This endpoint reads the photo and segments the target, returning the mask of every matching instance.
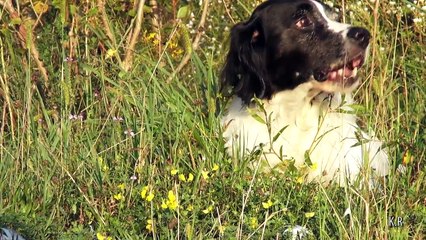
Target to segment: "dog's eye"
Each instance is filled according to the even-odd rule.
[[[312,25],[313,23],[307,16],[303,16],[297,20],[295,24],[297,28],[302,29],[304,29]]]

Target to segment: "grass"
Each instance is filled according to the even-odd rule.
[[[191,52],[189,61],[181,71],[174,73],[183,55],[191,50],[189,39],[195,36],[202,9],[197,2],[190,1],[187,15],[183,3],[160,1],[162,27],[159,31],[149,20],[152,15],[148,8],[130,71],[124,71],[121,57],[126,50],[126,40],[131,29],[135,9],[125,2],[107,1],[106,14],[110,29],[102,24],[102,11],[93,2],[53,1],[45,13],[32,4],[21,4],[22,20],[14,18],[0,6],[0,165],[0,225],[15,229],[28,239],[163,239],[170,238],[203,239],[219,238],[228,239],[290,238],[288,230],[295,226],[308,228],[308,239],[422,239],[426,237],[426,190],[425,144],[426,140],[425,91],[425,3],[419,0],[417,5],[408,1],[371,3],[345,2],[346,21],[368,27],[374,36],[369,60],[362,73],[366,80],[355,94],[359,102],[361,124],[387,143],[394,168],[383,189],[325,187],[315,184],[301,182],[296,173],[257,173],[248,168],[249,159],[232,159],[225,154],[218,115],[223,113],[226,100],[219,94],[218,76],[224,56],[228,30],[232,23],[246,18],[257,3],[253,1],[215,1],[210,5],[199,48]],[[31,12],[37,13],[41,20],[27,37],[33,38],[48,74],[48,81],[43,78],[31,51],[21,46],[16,30],[20,25],[34,26],[35,19]],[[180,8],[183,22],[177,28],[175,14]],[[399,163],[406,165],[405,174],[394,171]],[[404,220],[400,226],[391,226],[398,218]],[[161,34],[162,48],[159,52],[158,30]],[[109,29],[116,39],[115,43],[108,36]],[[352,214],[343,216],[349,208]],[[343,2],[333,2],[340,7]]]

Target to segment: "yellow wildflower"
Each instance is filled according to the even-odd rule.
[[[40,15],[46,13],[48,10],[49,5],[48,7],[48,5],[40,1],[38,1],[34,3],[34,8],[33,6],[34,12],[38,15]]]
[[[167,208],[171,210],[175,210],[178,206],[178,204],[176,196],[172,190],[171,189],[168,193],[168,195],[167,200],[162,199],[161,208],[163,209],[167,209]]]
[[[192,211],[193,209],[193,205],[191,204],[189,204],[187,208],[187,211]]]
[[[305,215],[306,218],[312,218],[315,214],[315,212],[306,212]]]
[[[147,220],[146,230],[149,232],[152,232],[153,230],[153,220]]]
[[[149,33],[146,37],[145,39],[149,41],[150,40],[154,39],[156,37],[156,33]]]
[[[194,175],[191,173],[189,173],[188,177],[187,182],[192,182],[194,178]]]
[[[118,188],[122,191],[124,191],[126,186],[124,183],[122,183],[118,185]]]
[[[215,163],[212,169],[212,171],[217,171],[219,168],[220,167],[216,164]]]
[[[166,203],[169,209],[174,210],[178,207],[178,204],[176,199],[177,199],[175,195],[171,189],[168,193],[168,201],[167,199]]]
[[[117,54],[117,50],[115,49],[109,49],[108,48],[106,57],[107,59],[112,57],[116,55]]]
[[[270,208],[273,204],[271,200],[270,199],[266,202],[262,202],[262,205],[264,209],[266,209]]]
[[[103,234],[99,233],[96,234],[98,240],[105,240],[106,238]]]
[[[172,177],[173,176],[177,174],[179,170],[176,169],[172,169],[171,172]]]
[[[174,202],[169,201],[168,204],[169,209],[173,210],[177,210],[175,209],[179,206],[178,205],[177,201],[172,201]]]
[[[168,200],[171,201],[176,201],[176,197],[172,190],[171,190],[169,191],[168,192]]]
[[[208,180],[209,176],[208,177],[209,172],[204,170],[201,172],[203,178],[205,179],[203,180]]]
[[[170,41],[169,44],[169,48],[177,48],[178,46],[177,42]]]
[[[224,234],[225,228],[227,228],[223,225],[219,225],[221,226],[218,226],[218,229],[220,234]]]
[[[178,176],[179,180],[184,181],[182,182],[186,182],[186,178],[184,174],[179,174]]]
[[[404,152],[402,163],[405,165],[409,164],[413,159],[413,157],[410,151],[408,149],[406,152],[405,150],[405,154]]]
[[[161,207],[163,209],[167,209],[168,207],[168,206],[164,200],[162,200]]]
[[[142,199],[146,199],[147,193],[147,192],[149,188],[150,187],[147,186],[143,187],[143,188],[140,194],[141,194]]]
[[[179,48],[177,48],[172,51],[172,56],[174,57],[178,57],[183,54],[183,50]]]
[[[119,194],[116,194],[112,197],[115,197],[113,198],[119,201],[122,200],[126,199],[125,198],[121,193],[117,193]]]
[[[105,172],[109,171],[109,169],[108,165],[104,163],[104,161],[102,157],[98,157],[98,159],[97,157],[98,163],[102,170]]]
[[[152,201],[155,195],[154,196],[153,190],[149,190],[149,186],[144,186],[146,187],[143,187],[140,194],[142,198],[143,199],[144,199],[149,202]]]
[[[296,181],[297,183],[302,184],[304,181],[304,177],[301,176],[297,178]]]
[[[209,207],[201,211],[205,214],[209,214],[211,211],[212,213],[213,207],[211,204]]]
[[[146,200],[146,201],[151,202],[152,201],[154,197],[154,193],[152,192],[151,192],[147,195]]]
[[[318,163],[314,162],[316,163],[313,163],[310,167],[312,171],[315,171],[318,167]]]
[[[110,237],[105,236],[101,233],[97,233],[96,236],[98,240],[112,240],[112,238]]]
[[[254,229],[258,227],[258,221],[256,217],[252,217],[249,219],[250,227],[250,228]]]

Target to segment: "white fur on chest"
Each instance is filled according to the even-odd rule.
[[[358,129],[355,116],[348,113],[341,113],[345,110],[350,110],[349,106],[353,101],[350,95],[345,96],[345,103],[342,107],[342,96],[337,93],[330,95],[322,93],[314,97],[310,91],[312,87],[310,82],[298,86],[296,89],[281,92],[273,96],[272,100],[262,100],[264,112],[258,107],[248,107],[238,98],[234,98],[228,111],[221,121],[224,127],[224,136],[229,153],[235,157],[241,157],[262,144],[264,158],[272,168],[284,160],[294,160],[297,167],[304,166],[307,154],[313,165],[307,176],[308,180],[317,180],[321,182],[328,182],[334,179],[342,185],[348,177],[352,182],[364,167],[373,169],[378,176],[387,175],[389,166],[386,153],[381,149],[381,142],[370,138]],[[359,144],[357,139],[356,133],[369,140],[366,144]],[[259,121],[254,115],[258,116],[264,119]],[[270,131],[266,123],[270,123]]]

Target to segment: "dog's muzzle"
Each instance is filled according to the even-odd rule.
[[[355,77],[359,68],[363,65],[365,59],[365,55],[367,47],[368,47],[371,35],[370,35],[369,31],[364,28],[358,27],[352,27],[347,30],[346,41],[348,41],[343,59],[336,62],[325,68],[315,70],[313,74],[314,78],[319,82],[330,81],[336,82]]]

